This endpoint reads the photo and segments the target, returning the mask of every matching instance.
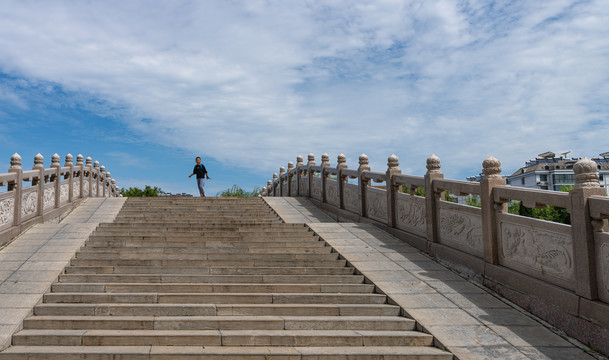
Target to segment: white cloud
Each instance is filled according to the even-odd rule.
[[[483,158],[492,154],[503,161],[505,169],[515,169],[540,151],[571,149],[575,155],[591,156],[607,150],[609,75],[609,8],[601,1],[552,1],[538,4],[530,1],[338,1],[273,2],[259,1],[181,2],[109,2],[5,2],[0,14],[0,69],[34,79],[55,82],[72,91],[79,91],[129,109],[123,119],[130,127],[149,140],[205,154],[226,163],[271,172],[300,154],[329,152],[333,164],[339,152],[347,153],[349,166],[357,167],[357,156],[365,151],[379,171],[384,168],[388,154],[396,152],[404,166],[423,173],[426,157],[435,152],[442,159],[443,169],[449,174],[463,176],[462,169],[479,169]],[[19,101],[13,94],[0,91],[0,96]]]

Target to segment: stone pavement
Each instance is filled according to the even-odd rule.
[[[440,347],[444,347],[461,360],[498,359],[524,359],[591,360],[601,357],[595,353],[593,357],[575,345],[575,341],[558,335],[529,314],[477,284],[467,280],[400,240],[371,224],[353,223],[338,223],[305,198],[264,197],[265,201],[288,223],[305,223],[338,252],[382,292],[403,309],[405,315],[416,320],[421,329],[432,334]]]
[[[126,198],[87,198],[66,217],[58,223],[49,222],[36,225],[22,234],[9,244],[0,250],[0,350],[10,346],[12,334],[21,328],[23,320],[32,313],[33,306],[40,302],[43,295],[50,287],[52,283],[64,269],[76,252],[88,238],[90,233],[97,227],[100,222],[111,222],[122,207]]]

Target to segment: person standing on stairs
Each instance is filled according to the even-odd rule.
[[[205,181],[205,179],[210,179],[208,175],[208,173],[205,167],[201,162],[201,158],[200,157],[196,157],[196,165],[195,165],[192,173],[188,176],[189,178],[196,174],[197,183],[200,194],[201,197],[205,197],[204,187]]]

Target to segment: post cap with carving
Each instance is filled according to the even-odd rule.
[[[72,154],[68,153],[65,158],[65,162],[64,166],[73,166],[73,158]]]
[[[9,168],[15,169],[19,169],[21,168],[22,160],[21,156],[17,153],[16,153],[12,155],[10,161],[11,167]]]
[[[322,154],[321,158],[322,160],[322,164],[326,164],[329,165],[329,159],[330,159],[328,154],[327,153],[323,153],[325,154]]]
[[[280,175],[284,175],[286,171],[285,167],[281,166],[279,170],[280,170]]]
[[[359,157],[359,165],[367,165],[369,164],[369,160],[367,155],[365,154],[361,154]]]
[[[83,165],[83,162],[84,158],[82,154],[78,154],[77,157],[77,161],[76,165]]]
[[[99,169],[100,166],[99,161],[95,160],[97,161],[94,161],[94,167],[95,169]]]
[[[100,170],[101,173],[105,173],[106,169],[104,165],[101,165]]]
[[[115,179],[111,179],[111,184],[114,186],[116,183]]]
[[[111,178],[111,173],[109,172],[106,173],[106,178]]]
[[[52,162],[51,166],[52,168],[59,167],[60,167],[60,156],[56,153],[52,155],[51,162]]]
[[[294,163],[290,161],[289,160],[287,167],[288,171],[294,168]]]
[[[44,158],[39,152],[34,158],[34,165],[32,169],[43,169],[44,167]]]
[[[487,178],[499,178],[502,176],[500,175],[501,169],[501,162],[497,159],[492,156],[492,155],[485,159],[482,164],[483,166],[483,173],[486,179]]]
[[[277,172],[276,174],[275,172],[273,175],[273,181],[277,180],[278,176]]]
[[[270,188],[272,185],[272,180],[267,180],[267,186],[270,190]]]
[[[438,157],[434,154],[433,154],[427,158],[426,163],[426,167],[428,171],[428,173],[438,173],[440,172],[441,164],[439,157]]]
[[[573,167],[574,175],[574,179],[575,183],[574,188],[595,188],[600,187],[598,180],[597,163],[591,160],[586,157],[584,157],[577,161]]]
[[[308,154],[307,159],[308,157],[308,161],[307,165],[314,166],[315,164],[315,157],[313,153],[309,153],[311,154]]]
[[[337,156],[337,162],[338,164],[342,164],[346,163],[346,156],[342,153]]]
[[[303,157],[300,155],[298,155],[296,159],[297,161],[297,166],[299,166],[303,164]]]
[[[92,159],[91,157],[87,157],[85,160],[85,164],[90,166],[91,164],[92,166]]]
[[[392,154],[388,157],[388,161],[387,163],[388,169],[395,169],[399,167],[399,161],[398,157],[394,154]]]

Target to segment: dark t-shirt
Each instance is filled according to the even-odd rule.
[[[204,178],[207,172],[205,167],[202,163],[201,165],[195,165],[193,170],[193,174],[196,174],[196,177],[197,179]]]

